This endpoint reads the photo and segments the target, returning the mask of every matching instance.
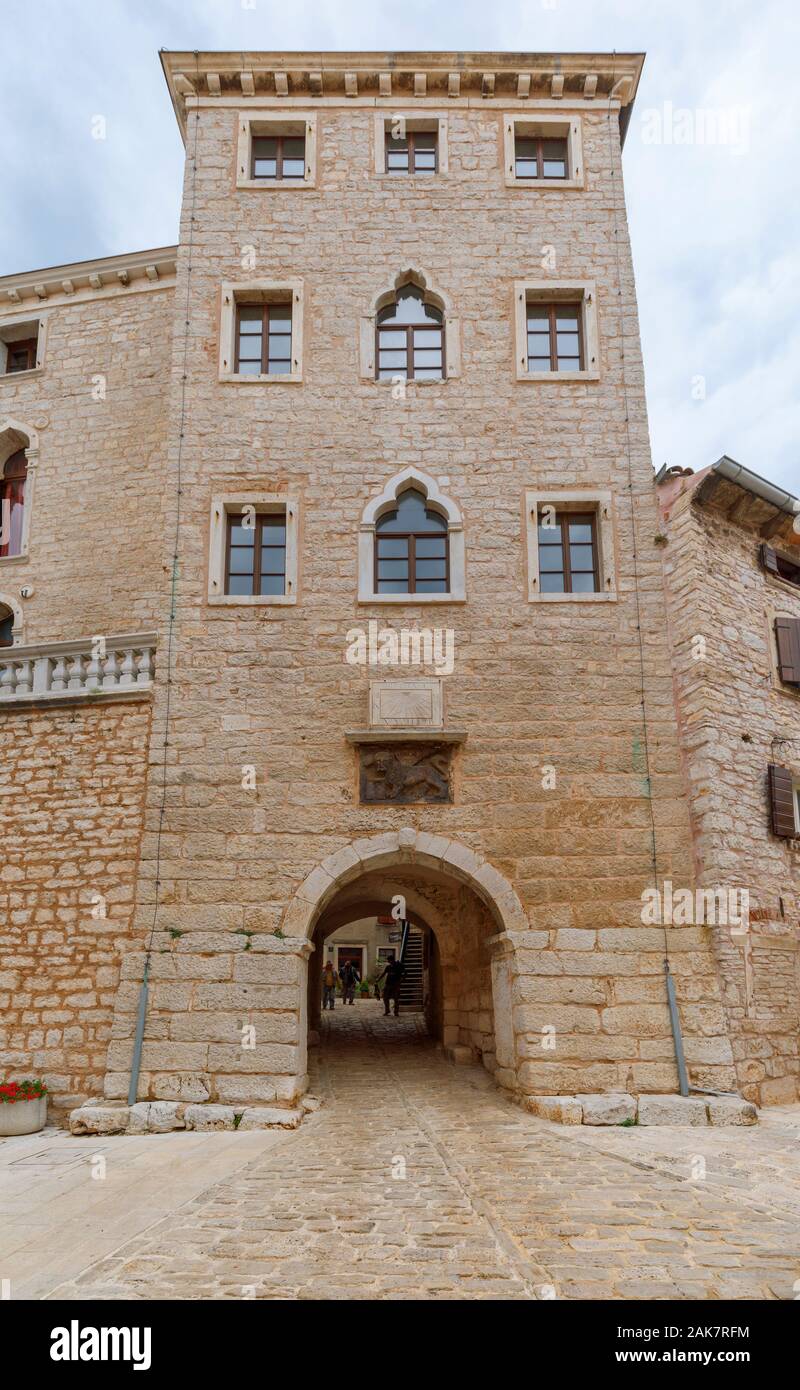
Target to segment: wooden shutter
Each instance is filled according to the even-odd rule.
[[[800,619],[776,617],[775,628],[780,679],[785,683],[800,686]]]
[[[779,575],[776,553],[774,549],[763,542],[759,547],[759,559],[763,568],[776,575]]]
[[[772,827],[774,835],[784,838],[794,838],[797,834],[794,807],[793,779],[790,770],[782,766],[769,764],[768,769],[768,780]]]

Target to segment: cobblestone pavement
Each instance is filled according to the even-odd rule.
[[[451,1066],[427,1039],[420,1018],[382,1019],[378,1003],[360,1001],[323,1017],[320,1048],[314,1050],[314,1090],[326,1103],[295,1132],[269,1132],[244,1164],[209,1184],[106,1256],[41,1293],[57,1298],[484,1298],[792,1299],[800,1270],[798,1230],[797,1109],[771,1113],[762,1129],[697,1130],[564,1128],[541,1121],[509,1102],[479,1066]],[[144,1136],[136,1161],[145,1162],[147,1144],[176,1155],[195,1135]],[[204,1144],[235,1143],[245,1135],[209,1135]],[[705,1177],[696,1176],[699,1158],[705,1159]]]

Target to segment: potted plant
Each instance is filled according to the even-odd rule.
[[[360,996],[364,998],[369,997],[370,990],[370,986],[367,980],[362,980],[359,985],[358,991]]]
[[[30,1134],[42,1130],[46,1122],[47,1110],[47,1086],[43,1081],[26,1079],[19,1082],[12,1081],[0,1084],[0,1137],[6,1137]]]

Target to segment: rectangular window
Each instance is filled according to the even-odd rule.
[[[271,136],[252,136],[250,177],[254,180],[304,180],[306,172],[305,135],[277,135]]]
[[[790,584],[800,586],[800,564],[779,553],[772,547],[763,542],[759,548],[759,557],[762,567],[770,573]]]
[[[407,131],[404,136],[394,136],[390,130],[385,134],[386,172],[393,175],[420,174],[433,174],[437,172],[438,137],[436,131]]]
[[[236,349],[235,370],[238,375],[278,375],[292,373],[292,307],[290,303],[254,304],[241,303],[236,305]]]
[[[444,379],[443,331],[441,327],[407,325],[398,327],[378,327],[378,379],[395,378],[440,380]]]
[[[545,505],[539,507],[538,541],[540,593],[594,593],[599,591],[598,557],[596,531],[595,513],[554,512]]]
[[[253,514],[251,509],[244,508],[241,514],[229,513],[227,519],[227,532],[225,578],[225,594],[230,595],[259,596],[282,595],[286,592],[286,514],[275,512]]]
[[[543,136],[529,136],[515,135],[514,168],[515,177],[527,179],[568,179],[568,138],[547,138]]]
[[[7,342],[5,372],[12,373],[32,370],[36,365],[38,341],[36,337]]]
[[[429,536],[392,534],[385,536],[376,536],[376,560],[375,593],[447,593],[449,588],[448,539],[446,534]]]
[[[527,307],[527,369],[529,373],[562,372],[576,372],[584,369],[584,354],[581,304],[577,303],[552,303],[528,302]]]

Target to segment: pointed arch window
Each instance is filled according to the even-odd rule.
[[[445,328],[443,312],[425,299],[423,292],[413,284],[406,284],[399,289],[394,300],[378,312],[376,322],[376,379],[391,379],[399,376],[411,380],[443,380],[445,375],[444,336]]]
[[[409,487],[400,494],[396,507],[382,516],[375,524],[375,593],[447,593],[449,588],[449,552],[447,519],[426,505],[424,493]]]
[[[15,556],[22,554],[23,542],[23,529],[27,472],[27,462],[24,449],[20,449],[10,456],[3,466],[0,476],[0,557]]]

